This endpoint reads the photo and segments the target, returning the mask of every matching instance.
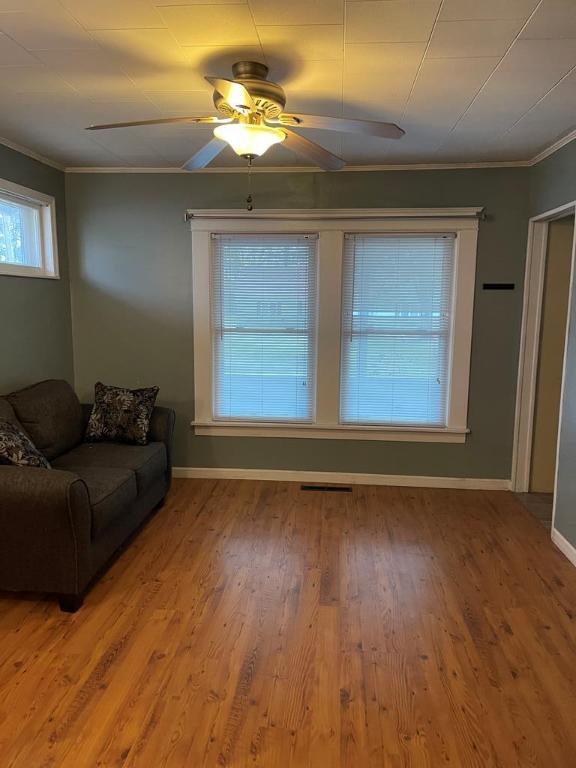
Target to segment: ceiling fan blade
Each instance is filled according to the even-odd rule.
[[[283,143],[286,147],[312,161],[317,165],[325,170],[338,170],[345,166],[345,161],[317,144],[283,127],[282,131],[286,134],[286,138]]]
[[[178,123],[201,124],[216,124],[230,122],[232,118],[221,118],[210,116],[203,116],[201,117],[185,117],[163,118],[138,121],[134,121],[106,124],[92,125],[86,128],[86,130],[102,130],[106,129],[152,125]]]
[[[301,114],[292,114],[284,113],[276,120],[269,120],[268,122],[297,127],[356,133],[377,136],[382,138],[399,139],[404,135],[405,131],[395,124],[375,121]]]
[[[205,77],[206,81],[210,83],[224,98],[228,104],[240,111],[257,111],[256,106],[249,92],[241,83],[221,78]]]
[[[226,142],[214,137],[191,157],[182,167],[182,169],[190,171],[206,167],[226,146]]]

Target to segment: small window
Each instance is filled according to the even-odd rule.
[[[9,182],[0,181],[0,274],[8,275],[56,278],[58,273],[55,232],[55,204],[53,198]]]
[[[343,272],[343,310],[341,388],[341,422],[346,423],[446,427],[450,377],[450,361],[454,272],[454,235],[350,234],[345,236]]]
[[[215,234],[212,238],[211,290],[213,371],[213,417],[217,419],[308,422],[313,420],[315,401],[316,321],[316,237],[312,235],[270,234]]]

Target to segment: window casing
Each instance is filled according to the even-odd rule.
[[[0,275],[55,278],[59,277],[56,241],[55,212],[55,203],[54,198],[10,182],[0,180]]]
[[[404,440],[417,441],[464,442],[467,431],[467,406],[478,218],[479,209],[425,210],[265,211],[250,214],[242,211],[198,211],[192,216],[195,389],[195,417],[193,425],[197,434],[249,436],[317,437],[335,439]],[[214,241],[225,235],[277,236],[275,235],[308,235],[316,240],[317,296],[308,327],[310,356],[307,385],[314,387],[315,410],[297,423],[292,417],[231,415],[218,410],[215,390],[219,370],[213,335],[218,328],[210,295],[214,293],[213,273]],[[404,420],[390,412],[375,415],[369,412],[351,413],[345,372],[350,369],[349,318],[346,313],[350,308],[350,241],[364,242],[368,237],[386,244],[412,238],[414,243],[435,244],[436,256],[427,262],[423,255],[418,271],[428,269],[426,295],[432,296],[432,305],[415,311],[422,316],[410,319],[410,291],[406,291],[405,306],[375,310],[388,313],[387,328],[358,324],[361,315],[356,314],[354,335],[382,330],[399,336],[408,331],[420,340],[421,360],[429,359],[422,369],[431,391],[435,380],[441,378],[437,391],[429,396],[424,411]],[[397,364],[395,372],[401,380],[420,375],[413,354],[404,373]],[[405,280],[405,273],[397,270],[395,279],[401,288]],[[364,301],[356,288],[357,311]],[[431,350],[443,345],[442,355],[431,355]],[[315,313],[315,332],[310,336]],[[386,353],[389,363],[396,355]],[[416,327],[404,328],[404,321]],[[435,339],[431,347],[426,338]]]

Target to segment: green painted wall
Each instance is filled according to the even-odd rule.
[[[480,225],[471,376],[469,424],[472,431],[465,445],[289,439],[195,437],[188,425],[194,414],[193,353],[190,232],[183,220],[184,209],[242,207],[247,190],[244,174],[67,174],[67,195],[71,265],[75,372],[76,387],[82,397],[89,398],[96,380],[127,386],[159,384],[161,401],[177,409],[176,463],[181,466],[248,467],[424,475],[508,478],[510,473],[528,207],[528,169],[490,169],[434,171],[254,174],[255,205],[262,207],[405,207],[486,206],[489,218]],[[482,292],[483,281],[510,281],[518,284],[515,292]]]
[[[52,195],[56,198],[58,244],[61,280],[16,277],[0,275],[0,392],[5,392],[51,377],[64,378],[72,382],[73,374],[70,297],[67,258],[65,195],[64,173],[1,145],[0,146],[0,178]]]
[[[560,429],[557,476],[555,528],[576,548],[576,342],[576,283],[573,282],[570,313],[568,321],[568,342],[567,346],[563,401],[560,416]],[[531,215],[537,215],[576,200],[576,142],[572,142],[530,170],[530,199]]]
[[[576,199],[576,142],[571,142],[537,165],[530,169],[529,179],[530,183],[530,205],[531,215],[535,215],[562,205]]]

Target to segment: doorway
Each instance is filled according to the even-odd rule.
[[[575,203],[563,207],[534,218],[530,221],[524,302],[523,330],[520,358],[512,482],[512,487],[526,507],[550,529],[552,521],[556,473],[558,436],[573,261],[574,255]]]

